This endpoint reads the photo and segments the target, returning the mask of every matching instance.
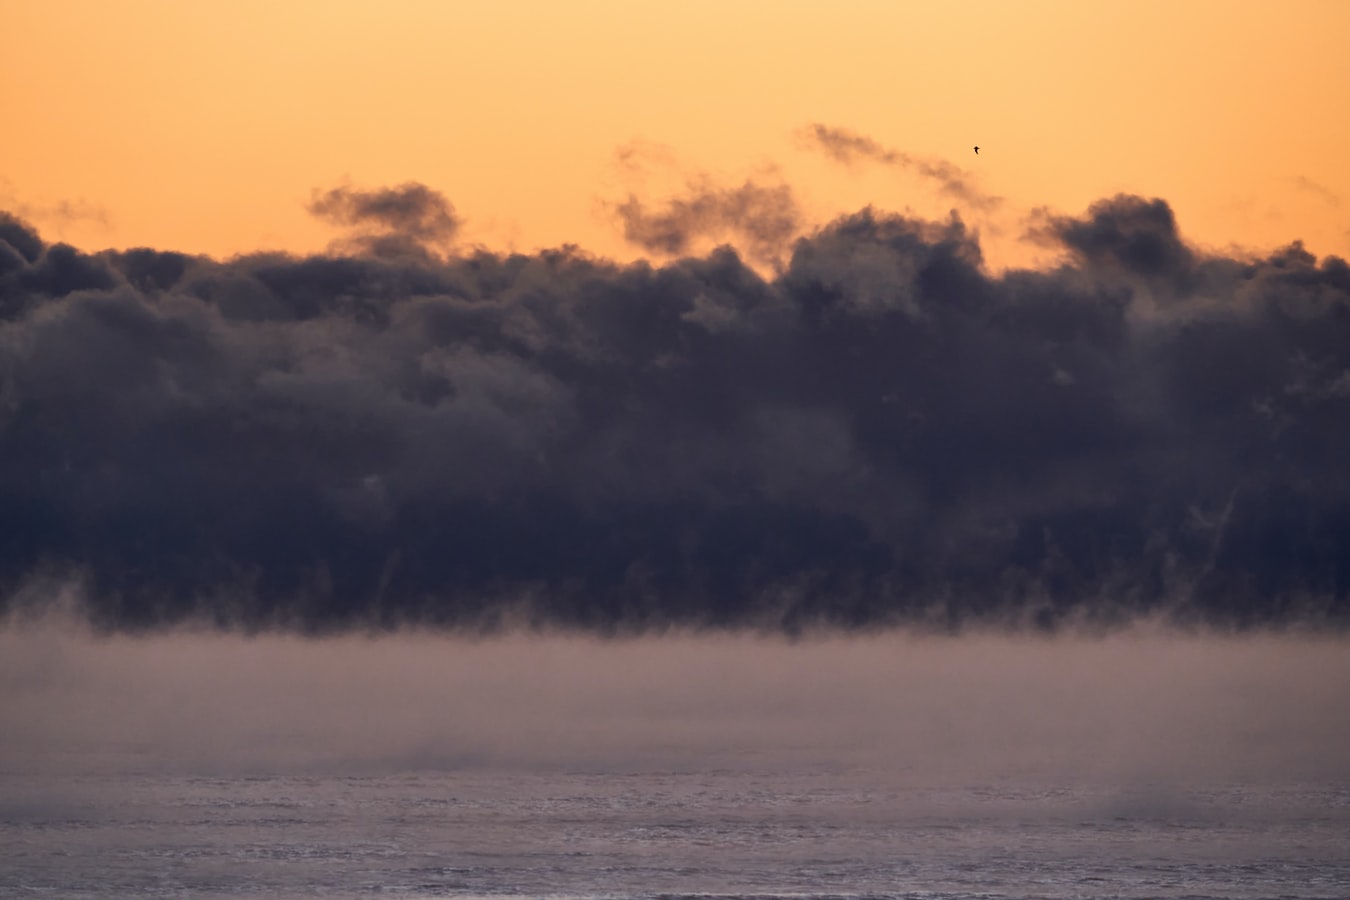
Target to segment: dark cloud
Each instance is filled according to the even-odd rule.
[[[387,258],[426,256],[428,252],[450,246],[462,225],[452,204],[439,192],[418,183],[406,183],[397,187],[368,190],[339,187],[315,193],[307,207],[311,214],[354,230],[343,244],[347,249]]]
[[[1064,251],[1058,269],[988,274],[976,239],[959,218],[930,223],[865,209],[796,240],[777,274],[766,278],[727,247],[690,257],[682,221],[735,229],[777,207],[754,187],[631,214],[672,261],[621,265],[568,250],[522,255],[256,255],[223,262],[149,249],[91,255],[44,242],[13,218],[0,218],[0,580],[14,609],[34,579],[73,579],[94,622],[129,629],[198,617],[243,628],[544,623],[607,631],[682,626],[787,628],[998,622],[1043,627],[1156,615],[1229,627],[1348,622],[1350,614],[1350,266],[1292,245],[1259,260],[1206,255],[1185,244],[1165,201],[1117,196],[1076,217],[1043,215],[1039,235]],[[329,208],[430,242],[437,228],[338,193]]]
[[[43,243],[35,230],[24,221],[4,211],[0,211],[0,241],[7,245],[0,252],[6,249],[14,255],[29,263],[35,262],[42,253]]]
[[[702,240],[736,240],[757,263],[773,263],[781,258],[802,226],[802,215],[792,190],[785,184],[763,185],[751,180],[732,188],[718,187],[705,178],[692,183],[684,195],[675,197],[654,209],[633,195],[614,207],[626,240],[652,253],[667,256],[687,255]]]
[[[974,186],[971,174],[946,160],[918,157],[883,145],[871,138],[845,129],[816,123],[801,130],[797,135],[809,147],[821,152],[834,161],[847,166],[869,163],[892,167],[910,172],[936,183],[940,193],[974,210],[989,211],[1001,205],[1002,198],[985,193]]]
[[[1038,211],[1033,217],[1037,222],[1030,231],[1034,239],[1064,248],[1074,255],[1078,263],[1099,271],[1115,269],[1121,272],[1146,278],[1154,278],[1185,291],[1192,286],[1185,280],[1195,271],[1196,261],[1193,253],[1181,240],[1172,211],[1167,203],[1160,199],[1146,200],[1137,196],[1121,195],[1093,204],[1086,219],[1080,219]]]

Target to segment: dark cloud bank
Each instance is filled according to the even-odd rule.
[[[620,265],[571,251],[442,257],[460,222],[439,194],[408,184],[389,191],[316,194],[312,211],[356,229],[345,251],[309,258],[255,254],[223,263],[150,248],[90,255],[48,243],[15,217],[0,217],[0,574],[11,614],[70,583],[96,626],[135,629],[198,619],[248,629],[543,624],[611,632],[676,627],[813,627],[1114,624],[1142,615],[1222,627],[1346,626],[1350,612],[1350,271],[1340,258],[1316,259],[1296,244],[1260,260],[1207,255],[1183,243],[1166,202],[1119,196],[1078,217],[1040,216],[1035,234],[1065,252],[1058,269],[988,274],[975,237],[959,221],[923,222],[863,210],[787,246],[780,274],[766,279],[728,248],[662,265]],[[676,210],[721,226],[764,198],[732,195]],[[660,231],[637,207],[632,222]]]

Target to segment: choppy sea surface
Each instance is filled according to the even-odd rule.
[[[582,898],[732,897],[931,898],[1350,898],[1350,785],[1056,785],[1016,778],[937,787],[872,780],[865,771],[724,772],[560,773],[481,771],[362,775],[314,775],[0,774],[0,898],[226,897]]]

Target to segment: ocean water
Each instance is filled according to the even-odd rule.
[[[666,636],[619,641],[539,634],[456,641],[433,635],[321,638],[186,633],[137,638],[46,626],[0,629],[0,900],[7,898],[664,898],[1350,898],[1350,644],[1318,636],[1195,636],[1170,632],[1036,639],[1004,634],[940,638],[896,634],[791,642],[747,636]]]
[[[0,775],[0,898],[217,898],[474,897],[639,898],[677,897],[1124,898],[1350,898],[1350,784],[1049,784],[1045,779],[1006,777],[980,783],[922,785],[862,770],[798,767],[790,771],[761,771],[747,766],[724,771],[552,772],[478,769],[374,774],[204,775],[102,772],[46,774],[12,771]]]

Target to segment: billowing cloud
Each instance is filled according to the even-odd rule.
[[[1209,255],[1184,243],[1166,202],[1122,195],[1075,216],[1043,215],[1039,235],[1064,251],[1057,269],[989,274],[963,221],[926,222],[865,209],[796,239],[777,274],[763,276],[727,247],[692,256],[680,237],[665,238],[669,263],[621,265],[567,250],[521,255],[252,255],[223,262],[153,249],[87,254],[42,239],[15,217],[0,217],[0,579],[12,614],[56,583],[72,584],[95,623],[129,629],[199,617],[235,627],[325,629],[405,623],[486,627],[515,622],[615,631],[685,626],[800,630],[812,626],[1114,623],[1143,614],[1227,626],[1347,623],[1350,604],[1350,267],[1334,256],[1318,260],[1297,243],[1259,260]],[[374,192],[323,201],[334,217],[432,241],[447,204],[407,200],[423,213],[385,212]],[[759,215],[755,192],[654,212],[635,206],[635,224],[691,218],[725,227]]]
[[[1121,195],[1092,205],[1087,218],[1081,219],[1039,211],[1033,214],[1032,238],[1064,248],[1075,257],[1079,263],[1100,271],[1113,269],[1142,277],[1155,277],[1174,287],[1188,287],[1182,283],[1195,271],[1196,261],[1192,252],[1181,240],[1172,210],[1164,200]]]
[[[935,183],[940,194],[976,211],[991,211],[1002,204],[1002,198],[984,192],[975,187],[972,175],[949,161],[915,156],[883,145],[871,138],[845,129],[816,123],[801,130],[797,135],[805,145],[822,153],[830,159],[847,166],[853,166],[868,163],[891,167],[912,173]]]
[[[391,188],[361,190],[344,186],[316,192],[307,207],[311,214],[354,231],[339,247],[386,257],[421,256],[432,250],[450,245],[458,233],[461,223],[452,204],[441,193],[421,184],[411,182]]]
[[[718,241],[734,238],[757,263],[774,263],[782,257],[803,225],[802,214],[791,188],[785,184],[761,184],[751,179],[736,187],[719,187],[704,177],[690,184],[687,191],[654,208],[633,194],[614,208],[626,240],[651,253],[667,256],[687,255],[703,239]]]

